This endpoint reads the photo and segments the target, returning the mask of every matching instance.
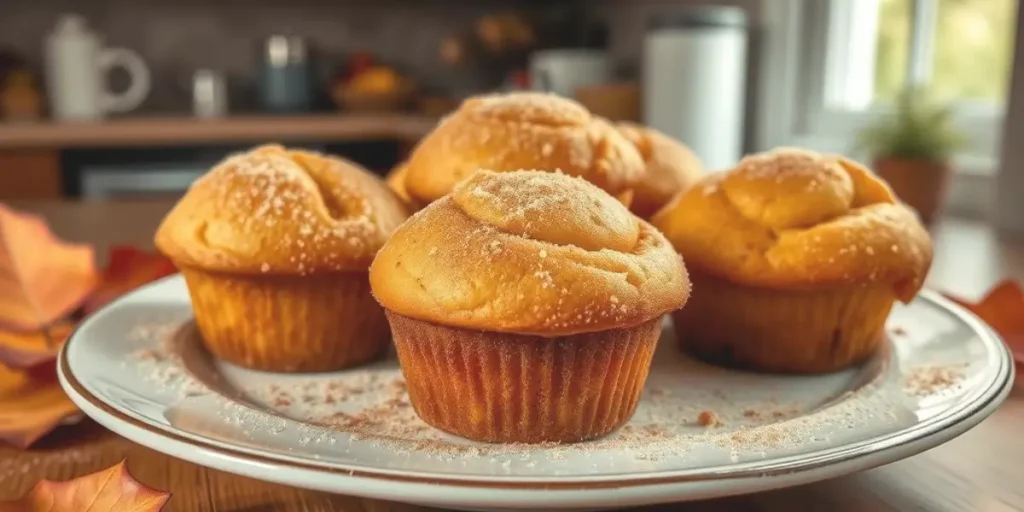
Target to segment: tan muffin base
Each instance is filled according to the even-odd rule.
[[[255,276],[212,273],[193,269],[183,269],[193,306],[196,322],[206,347],[219,358],[250,369],[281,372],[316,372],[336,370],[366,362],[383,353],[387,346],[388,329],[383,310],[372,298],[366,273],[344,273],[310,276]]]
[[[660,317],[635,327],[554,338],[480,331],[443,326],[407,317],[388,311],[388,317],[412,405],[422,420],[439,429],[473,440],[505,443],[574,442],[602,436],[627,422],[637,406],[660,332]]]
[[[838,370],[864,361],[878,349],[884,338],[884,325],[896,297],[889,284],[844,287],[825,291],[783,291],[742,286],[692,271],[689,276],[694,284],[694,292],[685,308],[674,313],[673,317],[680,346],[686,351],[709,362],[758,371],[793,373],[824,373]]]

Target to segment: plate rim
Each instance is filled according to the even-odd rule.
[[[79,331],[90,319],[78,324],[58,354],[57,368],[59,380],[66,393],[85,413],[109,429],[130,440],[176,458],[197,461],[170,453],[139,439],[147,434],[212,453],[235,462],[275,466],[280,469],[309,471],[323,475],[344,476],[382,481],[476,488],[519,490],[580,490],[733,480],[755,477],[767,477],[809,472],[840,463],[849,464],[863,458],[878,457],[897,448],[916,445],[917,449],[906,455],[888,458],[878,464],[895,461],[919,453],[953,439],[978,424],[1003,402],[1012,388],[1015,369],[1009,351],[999,336],[971,312],[933,290],[924,289],[916,297],[951,313],[971,328],[998,361],[998,369],[987,387],[972,392],[966,405],[884,435],[805,455],[795,455],[768,462],[755,461],[729,466],[729,470],[710,471],[693,468],[653,472],[648,476],[633,476],[629,474],[563,477],[445,476],[411,471],[348,467],[338,463],[319,463],[258,453],[212,440],[194,439],[139,419],[114,407],[87,389],[71,370],[67,349],[79,338]],[[182,279],[179,273],[148,284],[118,299],[102,309],[114,308],[146,289]],[[946,440],[929,441],[937,435],[947,431],[953,432]]]

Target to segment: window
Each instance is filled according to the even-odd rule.
[[[839,106],[862,111],[873,104],[890,102],[905,83],[920,84],[937,98],[960,102],[970,107],[989,109],[989,114],[1002,110],[1007,90],[1014,33],[1016,0],[846,0],[833,4],[829,17],[830,33],[839,36],[830,42],[829,62],[834,63],[832,82],[827,84],[832,100]]]
[[[973,144],[960,158],[960,168],[975,173],[992,173],[995,169],[1003,114],[1009,82],[1017,16],[1017,0],[794,0],[779,2],[766,2],[767,16],[776,33],[776,42],[769,42],[767,51],[787,55],[766,55],[766,66],[779,66],[791,76],[780,76],[776,68],[767,68],[769,97],[762,96],[762,102],[779,103],[761,112],[772,117],[760,129],[770,131],[759,145],[801,145],[830,151],[851,152],[855,133],[875,116],[883,115],[898,91],[907,84],[920,85],[933,97],[954,103],[957,124],[970,135]],[[790,94],[787,100],[778,100],[782,94]]]

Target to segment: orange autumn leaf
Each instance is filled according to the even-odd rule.
[[[84,301],[83,310],[86,314],[91,313],[131,290],[149,282],[172,274],[177,271],[169,259],[156,253],[147,252],[128,246],[119,246],[112,249],[108,264],[92,294]],[[74,328],[74,324],[69,321],[60,321],[46,328],[32,332],[0,331],[0,363],[13,368],[27,367],[53,359],[66,339]]]
[[[12,368],[25,368],[53,360],[65,341],[74,329],[74,324],[68,321],[62,321],[42,330],[28,333],[22,332],[0,331],[0,364]]]
[[[0,366],[0,440],[21,448],[28,447],[70,417],[79,414],[78,409],[63,392],[57,380],[55,365],[42,365],[29,369],[11,369]]]
[[[36,484],[28,494],[19,500],[0,504],[0,510],[7,512],[154,512],[162,510],[170,497],[170,493],[153,489],[142,484],[133,478],[122,461],[114,466],[105,470],[62,482],[43,480]]]
[[[108,264],[103,272],[98,286],[91,296],[87,299],[84,305],[84,310],[87,314],[95,311],[124,294],[140,286],[178,272],[170,260],[159,253],[143,251],[131,246],[116,246],[111,251]]]
[[[37,331],[65,316],[80,305],[93,289],[97,281],[94,252],[90,246],[63,242],[54,236],[43,219],[37,216],[18,212],[0,204],[0,327],[20,331]]]
[[[967,308],[992,327],[1003,339],[1018,362],[1024,362],[1024,291],[1019,284],[1010,280],[1004,280],[999,283],[984,296],[981,301],[975,303],[950,295],[951,299]]]

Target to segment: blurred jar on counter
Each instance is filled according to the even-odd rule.
[[[313,100],[312,81],[308,47],[305,40],[296,36],[276,35],[268,38],[263,43],[259,86],[261,104],[264,110],[271,112],[287,113],[292,112],[308,112],[312,107]]]
[[[224,75],[216,70],[201,68],[194,71],[192,82],[192,90],[193,112],[196,117],[203,118],[216,118],[225,116],[228,112],[228,102],[226,82]]]

